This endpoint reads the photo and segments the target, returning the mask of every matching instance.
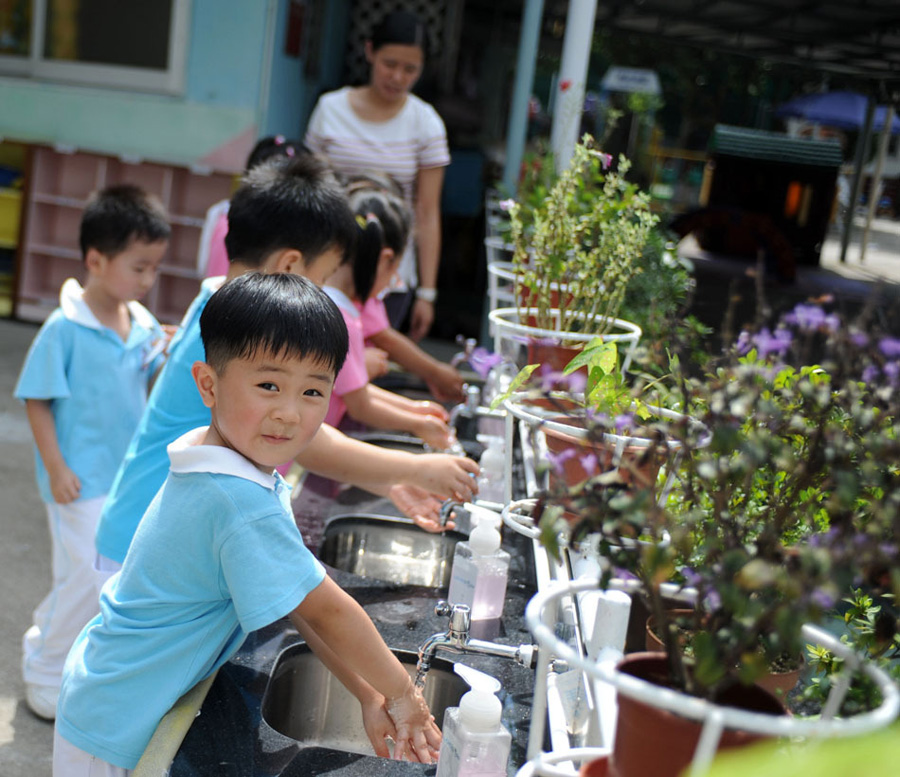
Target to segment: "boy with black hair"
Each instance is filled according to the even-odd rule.
[[[162,357],[153,355],[165,335],[153,315],[137,302],[152,287],[171,232],[162,203],[135,186],[115,186],[93,195],[82,214],[79,242],[87,275],[84,288],[72,277],[61,287],[59,307],[46,319],[30,348],[13,395],[24,401],[36,446],[36,474],[39,491],[48,513],[52,551],[52,589],[35,611],[33,624],[23,637],[23,672],[28,706],[40,717],[53,720],[64,659],[76,635],[97,610],[99,581],[94,570],[94,535],[101,508],[145,406],[149,381]]]
[[[185,434],[169,446],[170,474],[141,522],[121,570],[102,588],[100,614],[83,630],[69,655],[61,692],[54,747],[54,776],[115,775],[135,767],[163,715],[180,696],[229,660],[249,633],[287,615],[362,703],[367,729],[377,751],[386,753],[385,736],[395,741],[394,757],[431,763],[440,744],[440,734],[420,693],[359,605],[335,584],[305,546],[295,524],[286,485],[274,468],[298,455],[307,446],[326,415],[334,379],[347,353],[347,329],[336,306],[311,281],[291,275],[250,273],[230,281],[212,295],[199,320],[207,358],[192,365],[192,377],[211,418],[209,426]]]
[[[230,202],[227,244],[230,262],[227,280],[251,271],[267,273],[287,272],[302,275],[321,286],[354,247],[358,227],[346,196],[323,160],[310,154],[292,158],[273,159],[249,171]],[[209,423],[209,412],[199,397],[191,375],[192,364],[205,358],[199,331],[200,314],[213,293],[226,279],[207,278],[169,348],[169,358],[151,393],[148,406],[117,475],[97,528],[96,543],[102,569],[112,572],[122,564],[141,516],[168,474],[167,446],[187,431]],[[441,454],[419,456],[401,451],[389,451],[352,439],[324,425],[297,461],[313,472],[390,497],[415,519],[430,528],[438,529],[437,512],[441,502],[432,493],[464,500],[470,498],[479,466],[470,460]]]

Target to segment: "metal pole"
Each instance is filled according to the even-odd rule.
[[[876,101],[870,97],[868,101],[866,114],[863,126],[858,137],[854,165],[854,177],[851,187],[850,204],[845,215],[844,231],[842,237],[840,259],[841,264],[845,262],[847,250],[849,244],[855,210],[858,201],[865,154],[871,133]]]
[[[509,114],[503,181],[504,186],[510,196],[514,195],[517,188],[522,157],[523,156],[528,125],[528,111],[539,44],[543,9],[543,0],[527,0],[522,20],[516,69],[516,76]]]
[[[889,139],[894,119],[894,106],[889,104],[885,110],[883,127],[880,133],[874,173],[871,184],[866,220],[860,244],[859,263],[864,262],[872,221],[875,215],[878,203],[878,193],[881,182]]]
[[[555,93],[551,134],[551,144],[558,172],[567,167],[578,139],[583,109],[586,82],[597,4],[597,0],[570,0],[567,15],[559,77]]]

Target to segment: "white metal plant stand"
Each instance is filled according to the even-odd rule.
[[[520,315],[531,316],[537,315],[541,310],[534,307],[524,308],[510,307],[491,310],[489,314],[489,320],[494,333],[494,351],[498,353],[508,353],[508,348],[504,349],[504,343],[519,345],[523,345],[538,339],[564,340],[568,342],[587,343],[595,339],[599,335],[574,332],[563,332],[558,329],[545,329],[528,325],[520,322]],[[604,342],[615,342],[623,355],[622,372],[627,371],[634,356],[642,331],[638,325],[622,319],[612,319],[613,330],[603,335]],[[583,321],[589,318],[586,313],[575,313],[575,317]],[[558,327],[559,315],[557,311],[553,317]]]
[[[740,729],[768,737],[825,738],[856,736],[887,726],[895,720],[900,710],[900,691],[883,669],[861,659],[853,650],[819,627],[809,625],[803,626],[803,636],[809,642],[823,646],[844,660],[850,671],[832,689],[820,718],[814,719],[775,716],[725,707],[618,672],[611,660],[590,660],[558,638],[554,630],[555,614],[559,601],[576,593],[598,590],[598,580],[584,579],[554,586],[535,595],[526,607],[526,622],[540,648],[537,667],[528,754],[529,762],[536,771],[527,773],[548,773],[538,770],[567,759],[565,754],[541,752],[547,708],[547,679],[552,658],[560,658],[595,681],[614,687],[616,692],[702,723],[702,730],[691,766],[690,777],[698,777],[706,773],[714,757],[723,729]],[[861,671],[875,683],[883,697],[877,709],[848,718],[837,718],[836,714],[848,689],[851,672]],[[634,587],[621,580],[616,587],[627,591]]]

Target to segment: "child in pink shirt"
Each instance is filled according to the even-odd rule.
[[[361,233],[354,261],[341,267],[329,280],[325,290],[341,310],[347,324],[350,343],[348,358],[337,378],[326,420],[329,424],[336,425],[346,414],[370,427],[406,431],[419,437],[432,448],[442,450],[451,446],[455,436],[447,425],[448,415],[442,406],[434,402],[417,402],[369,384],[366,366],[362,311],[367,301],[388,287],[407,241],[409,230],[409,216],[401,200],[385,192],[365,189],[351,195],[351,205],[357,215]]]

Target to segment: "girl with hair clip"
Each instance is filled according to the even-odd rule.
[[[384,291],[370,295],[361,309],[361,322],[366,348],[366,365],[370,381],[388,373],[388,360],[392,361],[408,372],[421,377],[436,400],[443,403],[457,403],[464,399],[464,380],[456,368],[433,357],[408,337],[391,326],[384,303]],[[410,216],[400,197],[399,187],[387,176],[376,172],[366,172],[350,179],[346,184],[346,190],[352,203],[358,204],[357,213],[364,209],[367,195],[373,192],[382,192],[392,196],[388,198],[394,207],[402,210],[401,215],[407,227],[402,233],[386,235],[387,245],[397,255],[403,252],[408,239]],[[393,283],[393,277],[389,282],[388,291]]]
[[[408,236],[409,220],[402,202],[390,194],[379,191],[363,191],[351,196],[351,205],[357,217],[360,233],[353,261],[342,265],[330,278],[325,290],[341,310],[348,328],[350,346],[347,359],[335,382],[326,422],[337,427],[345,414],[369,427],[405,431],[415,435],[435,450],[447,450],[454,441],[454,434],[447,425],[448,414],[440,404],[428,401],[414,401],[370,384],[366,368],[364,341],[360,312],[367,301],[389,287]]]

